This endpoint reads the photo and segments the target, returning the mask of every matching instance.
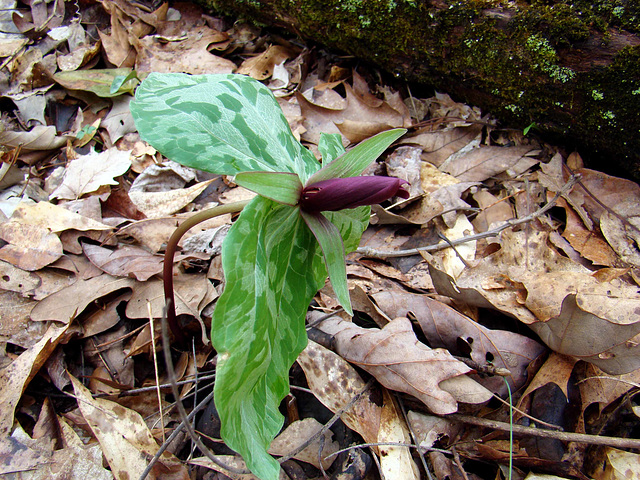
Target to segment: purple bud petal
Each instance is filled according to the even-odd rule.
[[[362,176],[359,177],[335,178],[314,183],[305,187],[302,192],[300,203],[302,209],[309,212],[330,211],[336,211],[366,205],[377,204],[394,196],[409,197],[409,192],[405,187],[409,182],[393,177],[371,176]]]

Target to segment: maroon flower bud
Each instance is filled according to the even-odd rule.
[[[302,190],[301,199],[299,203],[302,209],[309,212],[330,211],[336,211],[344,209],[354,208],[359,206],[377,204],[394,196],[409,198],[409,192],[405,187],[406,181],[394,177],[372,176],[360,176],[358,177],[336,178],[320,181],[307,186]]]

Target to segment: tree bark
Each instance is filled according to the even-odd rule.
[[[551,139],[575,148],[596,167],[611,171],[614,164],[636,179],[640,179],[640,3],[630,0],[604,0],[595,4],[581,0],[562,0],[506,2],[491,0],[195,0],[210,10],[240,16],[263,24],[282,27],[300,36],[365,60],[408,82],[424,84],[491,113],[509,125],[523,128],[533,123]]]

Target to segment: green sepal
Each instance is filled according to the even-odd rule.
[[[360,143],[356,146],[328,164],[323,166],[308,179],[305,185],[309,185],[317,182],[334,178],[342,178],[358,176],[390,146],[396,140],[406,133],[406,129],[399,128],[386,131],[378,134]]]
[[[236,175],[234,179],[235,183],[262,196],[283,204],[294,206],[298,204],[302,188],[302,184],[298,176],[292,173],[274,172],[243,172]]]
[[[330,281],[335,294],[339,302],[348,314],[353,316],[353,312],[350,300],[346,271],[344,246],[342,237],[337,227],[320,213],[309,213],[301,210],[302,217],[314,235],[322,250]]]
[[[334,160],[345,153],[345,149],[342,143],[342,135],[337,133],[331,134],[321,133],[318,145],[318,149],[322,157],[322,164],[327,165]]]

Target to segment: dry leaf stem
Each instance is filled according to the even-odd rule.
[[[559,198],[569,192],[574,185],[579,181],[580,175],[573,175],[567,182],[555,195],[552,199],[536,211],[524,217],[511,219],[500,225],[492,229],[476,234],[465,236],[461,238],[417,248],[404,250],[392,251],[382,251],[367,247],[359,247],[356,252],[368,257],[384,259],[417,255],[421,252],[432,252],[441,250],[465,243],[491,237],[494,237],[504,230],[529,222],[541,216],[554,206]]]
[[[184,234],[195,225],[210,219],[224,214],[240,212],[247,204],[250,200],[246,200],[218,206],[197,213],[190,217],[177,227],[168,241],[164,257],[163,274],[163,281],[167,319],[172,333],[178,343],[183,343],[184,339],[184,334],[177,324],[173,284],[173,267],[174,257],[177,249],[178,243]]]
[[[532,436],[557,439],[563,441],[589,444],[610,446],[620,448],[640,448],[640,439],[635,439],[614,437],[567,432],[556,431],[540,428],[521,426],[523,425],[514,425],[511,427],[509,423],[482,418],[458,414],[449,414],[441,417],[450,420],[492,429],[497,430],[508,431],[512,428],[513,433],[520,436]]]

